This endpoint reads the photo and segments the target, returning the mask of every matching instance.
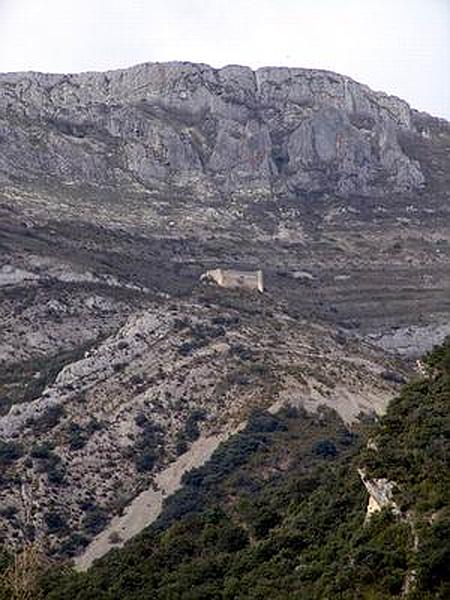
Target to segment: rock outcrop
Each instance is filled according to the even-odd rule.
[[[383,193],[387,190],[399,192],[419,189],[425,181],[419,162],[406,155],[399,141],[400,132],[413,130],[411,111],[406,102],[371,90],[347,77],[325,71],[288,68],[263,68],[256,71],[238,65],[215,69],[206,65],[174,62],[144,64],[125,70],[75,75],[53,75],[33,73],[0,75],[0,176],[4,182],[25,175],[31,180],[47,177],[71,184],[87,183],[102,186],[130,186],[139,184],[145,188],[167,191],[168,186],[199,191],[211,195],[252,193],[259,200],[276,193],[295,197],[299,194],[327,191],[337,195]]]
[[[369,479],[363,469],[358,469],[358,473],[369,495],[369,500],[367,508],[367,520],[375,513],[379,512],[385,508],[391,510],[397,517],[401,514],[397,505],[393,498],[393,491],[396,485],[394,482],[392,482],[385,478]]]
[[[47,534],[49,547],[72,555],[141,491],[187,451],[195,438],[228,432],[256,406],[292,404],[314,411],[322,404],[336,409],[347,423],[363,412],[381,411],[407,372],[403,365],[365,342],[369,339],[387,349],[405,348],[442,335],[448,326],[450,278],[450,124],[413,111],[404,101],[376,92],[339,74],[303,69],[226,67],[221,69],[187,63],[146,64],[114,72],[73,75],[0,74],[0,441],[8,456],[0,508],[15,515],[0,521],[3,538],[14,544]],[[199,278],[218,267],[231,274],[264,270],[265,294],[200,285]],[[69,533],[83,530],[85,538],[74,542]],[[61,527],[55,532],[55,513]]]

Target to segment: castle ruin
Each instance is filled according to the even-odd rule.
[[[263,294],[264,289],[263,274],[262,270],[252,271],[244,271],[229,269],[219,269],[209,270],[201,276],[201,281],[211,281],[222,287],[229,288],[243,288],[253,290],[257,290]]]

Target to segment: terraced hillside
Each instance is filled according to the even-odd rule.
[[[450,124],[413,110],[404,101],[374,91],[339,74],[303,69],[250,69],[234,66],[216,70],[204,65],[172,63],[142,65],[121,71],[75,75],[10,74],[0,75],[0,438],[3,468],[0,492],[0,523],[3,540],[14,548],[33,540],[44,540],[49,553],[68,557],[79,553],[144,490],[158,492],[162,475],[196,443],[226,437],[255,409],[290,403],[315,411],[322,404],[335,409],[348,424],[362,412],[380,412],[411,371],[411,364],[396,356],[415,357],[450,331],[450,258],[449,222]],[[266,291],[263,295],[213,288],[200,282],[202,272],[221,267],[264,269]]]

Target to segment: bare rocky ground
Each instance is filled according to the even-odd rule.
[[[269,407],[276,401],[302,405],[312,410],[323,404],[334,408],[349,422],[363,412],[382,411],[397,387],[385,372],[395,372],[398,378],[405,369],[395,361],[386,361],[382,353],[351,338],[334,334],[330,329],[291,315],[270,296],[261,297],[245,292],[223,292],[207,287],[197,289],[189,300],[161,300],[133,315],[116,332],[86,351],[83,357],[63,367],[56,377],[35,399],[13,405],[8,414],[0,419],[0,436],[22,455],[11,461],[3,476],[1,501],[4,508],[15,507],[14,518],[5,524],[4,536],[18,542],[33,533],[39,537],[45,534],[50,548],[71,552],[97,532],[110,516],[119,513],[138,492],[150,486],[157,473],[186,451],[199,435],[221,434],[236,426],[256,407]],[[73,532],[83,532],[83,538],[74,537]]]
[[[76,569],[80,571],[85,571],[92,565],[94,561],[100,558],[113,548],[120,547],[126,542],[156,520],[162,511],[164,500],[179,489],[182,485],[182,478],[185,473],[206,463],[220,444],[237,430],[230,429],[221,434],[202,436],[192,444],[188,451],[183,454],[156,475],[152,486],[138,494],[120,515],[114,517],[104,530],[95,536],[83,552],[74,561]]]
[[[449,333],[450,295],[450,124],[413,111],[403,101],[377,93],[344,77],[319,71],[266,69],[256,73],[236,66],[220,70],[185,63],[143,66],[113,73],[66,76],[23,74],[0,76],[0,448],[1,452],[0,522],[2,539],[15,546],[33,538],[44,539],[49,551],[67,556],[76,554],[144,490],[157,494],[158,477],[188,453],[193,443],[229,433],[252,409],[289,401],[314,410],[321,404],[333,407],[349,422],[363,412],[382,411],[404,377],[411,375],[410,360]],[[261,296],[199,285],[200,273],[215,267],[263,268],[268,292]]]

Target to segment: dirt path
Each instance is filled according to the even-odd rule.
[[[180,488],[182,475],[189,470],[200,466],[207,462],[219,444],[235,431],[229,433],[203,437],[196,441],[189,450],[155,477],[157,490],[150,489],[144,491],[135,498],[125,510],[123,515],[114,517],[108,526],[94,538],[81,555],[75,558],[75,569],[79,571],[86,571],[95,560],[103,556],[114,547],[119,547],[157,519],[161,511],[164,498],[171,495]],[[114,544],[110,540],[112,534],[119,536],[121,541]]]
[[[191,469],[201,466],[207,462],[221,442],[245,427],[245,421],[229,431],[207,437],[202,437],[197,440],[186,453],[181,456],[164,470],[157,474],[155,478],[156,490],[150,489],[141,492],[126,508],[122,516],[114,517],[108,526],[93,539],[82,554],[74,559],[75,570],[86,571],[96,559],[100,558],[113,548],[122,546],[127,541],[155,521],[161,512],[164,498],[168,497],[180,488],[182,475]],[[367,399],[356,394],[350,394],[346,389],[340,390],[341,402],[333,406],[347,422],[352,422],[363,408],[363,404],[374,406],[380,411],[386,406],[388,398],[375,395]],[[322,397],[316,398],[312,397],[309,403],[304,399],[302,403],[307,409],[313,411],[317,410],[318,406],[326,403]],[[268,409],[271,413],[276,413],[289,399],[281,397],[278,401],[271,405]],[[112,535],[121,541],[115,544],[110,541]]]

